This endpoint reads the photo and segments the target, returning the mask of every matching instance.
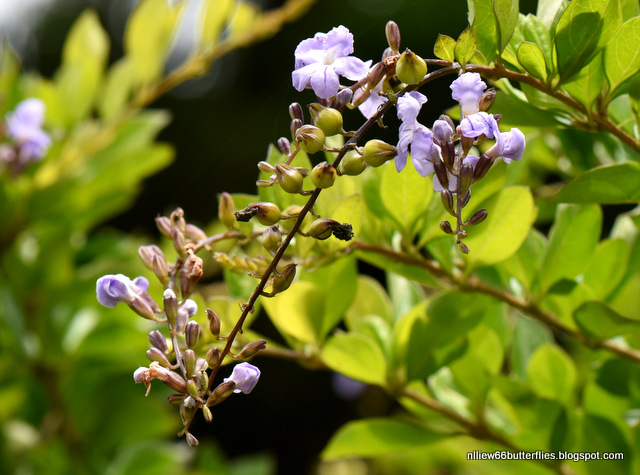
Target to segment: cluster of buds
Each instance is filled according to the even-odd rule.
[[[206,308],[208,335],[196,318],[198,307],[195,301],[189,298],[203,274],[203,260],[195,254],[198,247],[206,247],[208,236],[199,228],[186,222],[183,211],[177,208],[169,217],[157,217],[156,222],[161,233],[170,239],[177,253],[176,262],[168,262],[162,250],[156,245],[140,246],[139,255],[143,262],[155,275],[164,288],[161,309],[149,293],[149,281],[142,276],[132,280],[122,274],[102,276],[97,282],[97,297],[99,302],[107,307],[114,307],[123,301],[139,315],[167,326],[167,336],[157,328],[149,333],[150,347],[146,354],[150,362],[149,367],[140,367],[134,373],[135,382],[144,384],[149,395],[152,380],[159,380],[176,392],[169,396],[169,401],[178,406],[184,427],[181,433],[193,447],[199,442],[188,430],[194,416],[200,409],[208,422],[212,420],[211,407],[218,404],[235,392],[249,393],[257,383],[260,373],[258,368],[248,363],[237,364],[230,376],[217,385],[212,383],[226,356],[242,361],[251,358],[266,346],[266,340],[249,341],[233,355],[231,347],[222,352],[216,343],[229,341],[227,336],[221,336],[221,317],[214,311]],[[221,209],[231,206],[224,198],[221,202]],[[181,299],[175,294],[179,291]]]

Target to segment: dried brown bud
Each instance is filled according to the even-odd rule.
[[[482,111],[486,112],[491,108],[495,102],[496,96],[496,88],[488,88],[485,92],[480,100],[478,108]]]
[[[177,226],[182,233],[186,232],[186,222],[184,218],[184,213],[183,209],[178,207],[171,213],[170,218],[173,226]]]
[[[211,333],[216,339],[219,337],[221,325],[221,320],[219,316],[216,312],[211,309],[207,308],[206,312],[209,324],[209,328]],[[209,366],[212,366],[210,362],[209,361]]]
[[[197,282],[199,281],[203,274],[203,262],[201,258],[191,253],[190,253],[181,270],[181,285],[182,299],[185,300],[190,296]]]
[[[183,233],[177,226],[173,226],[171,230],[171,236],[173,243],[175,249],[181,257],[186,256],[186,251],[185,249],[186,241],[185,237]]]
[[[399,51],[401,41],[401,37],[399,28],[397,24],[393,21],[388,21],[385,28],[385,33],[387,41],[389,47],[395,51]]]
[[[148,337],[150,342],[152,346],[160,350],[161,352],[166,353],[168,352],[168,347],[166,339],[162,333],[158,330],[154,330],[149,333]]]

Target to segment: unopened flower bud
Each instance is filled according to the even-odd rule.
[[[213,419],[212,412],[209,408],[208,406],[204,405],[202,408],[203,416],[207,422],[211,423]]]
[[[280,230],[277,225],[273,225],[268,228],[262,233],[261,242],[263,246],[268,252],[273,253],[277,252],[279,248],[282,241],[282,235]]]
[[[258,161],[258,166],[259,170],[268,173],[275,173],[275,167],[269,163],[265,161],[260,161],[259,163]]]
[[[444,207],[452,216],[456,216],[456,215],[453,208],[454,207],[453,196],[451,192],[447,189],[444,189],[441,193],[441,199]]]
[[[297,130],[303,125],[303,121],[298,119],[293,119],[290,124],[290,131],[292,139],[295,141],[296,135]]]
[[[207,374],[206,371],[197,371],[195,377],[196,386],[199,393],[205,393],[208,388],[209,379]]]
[[[332,234],[334,227],[339,224],[337,221],[327,218],[324,218],[316,220],[311,224],[306,232],[309,236],[319,240],[324,240],[329,238]]]
[[[187,388],[190,395],[192,397],[197,400],[199,397],[197,386],[196,382],[192,379],[187,382]]]
[[[387,67],[384,62],[379,62],[374,66],[369,74],[369,78],[367,84],[368,90],[372,90],[377,86],[380,81],[382,81],[387,73]]]
[[[188,298],[191,294],[196,284],[200,279],[204,273],[203,268],[203,262],[201,258],[191,253],[190,253],[181,270],[181,291],[183,300]]]
[[[166,339],[162,333],[158,330],[154,330],[149,333],[148,337],[150,342],[152,346],[160,350],[161,352],[166,353],[168,352],[168,347]]]
[[[170,404],[174,405],[178,405],[182,403],[186,398],[187,396],[184,394],[170,394],[167,399]]]
[[[399,51],[401,39],[400,31],[398,25],[393,21],[388,21],[385,27],[385,33],[388,45],[392,50]]]
[[[468,220],[463,223],[464,226],[475,225],[480,223],[485,220],[488,215],[487,210],[485,209],[481,209],[477,211],[468,219]]]
[[[195,371],[196,375],[199,373],[206,372],[206,371],[209,367],[207,361],[203,358],[197,358],[195,367]]]
[[[442,221],[440,224],[440,229],[444,232],[451,235],[455,234],[455,232],[453,230],[449,221]]]
[[[480,100],[478,108],[479,108],[479,111],[482,111],[486,112],[491,108],[495,102],[496,96],[496,89],[492,87],[486,90]]]
[[[207,238],[206,233],[201,229],[193,224],[187,223],[185,233],[187,237],[191,240],[196,242],[201,241]]]
[[[360,174],[366,169],[367,165],[362,155],[356,150],[352,149],[345,153],[343,157],[340,165],[341,169],[341,173],[345,175],[355,176]]]
[[[245,360],[250,358],[266,347],[267,341],[262,339],[258,339],[260,340],[255,340],[245,345],[242,349],[237,355],[237,358]]]
[[[469,247],[464,243],[464,242],[461,241],[457,242],[457,243],[459,250],[465,254],[468,254],[470,251]]]
[[[334,166],[325,161],[317,165],[313,169],[310,174],[312,182],[315,187],[324,189],[333,186],[334,183],[337,176],[337,172]]]
[[[461,191],[462,195],[466,194],[470,187],[472,183],[474,174],[473,166],[467,162],[462,165],[459,175]]]
[[[222,402],[227,398],[233,394],[236,386],[235,382],[225,377],[225,381],[216,387],[213,392],[207,403],[208,406],[216,405]]]
[[[277,180],[283,190],[289,193],[301,193],[303,190],[303,186],[304,174],[298,169],[285,164],[276,164],[276,174]]]
[[[303,122],[304,121],[304,117],[303,110],[300,104],[296,102],[294,102],[289,106],[289,110],[290,116],[292,120],[297,119]]]
[[[236,207],[232,197],[228,192],[222,192],[219,198],[219,202],[218,215],[221,221],[227,229],[231,230],[235,223],[235,217]]]
[[[378,167],[387,161],[393,159],[397,153],[397,148],[379,139],[374,139],[368,141],[362,149],[363,158],[368,165],[374,167]]]
[[[186,440],[189,446],[192,447],[196,447],[200,444],[199,443],[198,439],[189,432],[187,432],[186,436]]]
[[[283,270],[274,276],[272,290],[272,295],[274,295],[284,291],[288,289],[296,275],[296,263],[291,263],[286,266]]]
[[[164,216],[160,216],[155,219],[156,225],[159,231],[166,237],[170,238],[172,237],[171,232],[172,225],[170,219]]]
[[[465,207],[468,203],[470,199],[471,195],[471,193],[470,189],[468,189],[465,194],[462,195],[462,199],[460,201],[460,205],[461,207]]]
[[[168,323],[172,326],[174,326],[176,322],[178,314],[178,301],[176,295],[172,289],[165,289],[163,297],[164,311],[166,315]]]
[[[185,237],[183,233],[177,226],[173,226],[171,230],[171,236],[173,243],[175,249],[181,257],[185,257],[186,253],[185,249],[186,241]]]
[[[339,91],[335,97],[331,104],[331,108],[332,108],[338,111],[342,111],[352,98],[353,94],[352,90],[350,88],[346,88]]]
[[[277,145],[281,153],[287,156],[291,153],[291,145],[289,140],[285,137],[280,137],[277,142]]]
[[[423,79],[427,72],[427,67],[426,63],[423,59],[407,49],[400,57],[396,65],[396,76],[403,82],[407,84],[418,84]]]
[[[177,226],[180,231],[184,233],[186,230],[186,221],[184,218],[184,211],[182,208],[178,207],[171,213],[170,218],[173,226]]]
[[[455,146],[454,142],[450,142],[445,144],[441,148],[441,153],[443,161],[446,167],[449,172],[453,173],[454,165],[456,157]]]
[[[338,110],[328,107],[326,107],[318,103],[314,103],[309,106],[309,110],[315,126],[322,130],[325,136],[332,136],[341,132],[343,125],[343,119],[342,115]],[[324,136],[321,141],[324,142]]]
[[[216,339],[219,337],[221,325],[221,320],[218,314],[214,310],[207,308],[206,312],[209,324],[209,329],[212,334]],[[210,367],[213,365],[208,361]]]
[[[194,375],[197,358],[195,351],[189,348],[184,351],[183,358],[187,375],[190,379]]]
[[[433,163],[434,168],[436,176],[441,186],[445,189],[449,189],[449,179],[448,172],[445,165],[444,165],[443,161],[438,158],[435,159]]]
[[[209,349],[206,354],[206,360],[209,366],[209,367],[213,368],[216,367],[220,359],[220,352],[219,348],[215,347]]]
[[[172,365],[168,360],[166,356],[162,351],[155,347],[151,347],[147,352],[147,356],[150,361],[155,361],[165,368],[170,368]]]
[[[310,125],[303,125],[295,131],[295,140],[304,151],[310,154],[312,154],[322,150],[324,144],[325,136],[324,132],[319,127]]]
[[[493,164],[495,159],[488,157],[484,154],[479,158],[474,171],[474,181],[481,179],[489,170]]]
[[[200,328],[199,324],[195,321],[191,321],[186,324],[185,334],[187,346],[190,348],[194,348],[197,344],[200,332]]]
[[[180,414],[183,424],[187,424],[187,421],[191,420],[195,414],[197,409],[196,410],[195,399],[189,395],[180,405]],[[197,438],[196,441],[197,444]]]

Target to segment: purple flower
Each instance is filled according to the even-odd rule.
[[[433,163],[434,159],[441,159],[440,147],[434,143],[431,131],[416,120],[421,107],[427,100],[426,96],[416,91],[412,91],[399,98],[397,104],[397,115],[402,121],[399,131],[399,140],[397,146],[397,154],[395,158],[396,168],[399,173],[406,166],[407,158],[410,150],[412,162],[415,168],[421,176],[426,176],[434,172]]]
[[[457,78],[450,86],[452,93],[452,98],[460,103],[461,111],[463,117],[479,112],[479,103],[483,95],[486,85],[478,73],[464,73]]]
[[[8,136],[18,144],[20,152],[21,160],[25,163],[37,160],[43,157],[51,143],[50,137],[41,128],[44,118],[45,106],[41,100],[32,98],[25,100],[18,104],[14,112],[6,116],[7,130]]]
[[[439,119],[434,122],[432,129],[434,140],[441,145],[447,143],[451,142],[453,132],[452,128],[447,121]]]
[[[461,120],[459,127],[459,133],[464,136],[470,138],[475,138],[484,135],[491,139],[499,137],[500,133],[498,125],[493,115],[485,112],[478,112],[468,116]]]
[[[119,302],[124,302],[132,308],[138,314],[148,319],[157,320],[155,313],[159,313],[160,309],[148,293],[149,281],[143,277],[137,277],[133,281],[121,273],[116,275],[106,275],[98,279],[96,286],[97,301],[105,307],[111,308],[115,307]]]
[[[525,137],[523,133],[517,128],[512,128],[510,132],[501,133],[499,139],[496,144],[499,148],[497,155],[502,156],[505,162],[509,163],[513,160],[519,160],[522,158],[526,144]],[[491,151],[490,149],[487,153],[488,157]]]
[[[343,76],[348,79],[356,81],[365,76],[368,72],[371,62],[364,62],[358,58],[349,56],[353,51],[353,36],[345,26],[339,26],[326,33],[318,33],[312,38],[304,40],[297,46],[295,53],[295,69],[292,74],[293,85],[299,92],[310,86],[319,98],[329,98],[335,96],[340,88],[339,76]]]
[[[456,193],[457,189],[457,177],[453,175],[447,171],[449,180],[449,185],[448,190],[452,192],[452,193]],[[469,155],[464,158],[463,162],[471,164],[474,170],[480,157]],[[438,192],[443,192],[444,188],[438,179],[437,175],[434,174],[433,181],[434,190]]]
[[[187,299],[178,309],[178,313],[176,321],[176,332],[179,334],[183,334],[185,330],[187,324],[192,316],[197,312],[198,308],[197,303],[191,299]]]
[[[230,381],[234,381],[236,384],[235,393],[241,392],[248,394],[251,392],[257,383],[260,376],[260,371],[257,367],[245,362],[235,366],[229,378],[225,378],[223,382]]]
[[[370,96],[361,104],[358,107],[360,111],[367,119],[373,116],[377,112],[378,108],[388,100],[385,96],[380,94],[382,91],[382,80],[371,90]]]

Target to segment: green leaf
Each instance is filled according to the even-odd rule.
[[[98,98],[98,110],[101,116],[106,119],[111,118],[123,109],[128,103],[133,83],[133,70],[130,63],[125,57],[113,64],[109,70],[101,93]]]
[[[517,279],[527,292],[531,290],[532,284],[536,277],[540,263],[540,256],[544,254],[546,247],[546,239],[540,232],[532,228],[525,239],[522,245],[515,254],[506,260],[499,264],[499,268],[505,270],[505,280],[513,278]]]
[[[565,81],[577,74],[580,69],[587,65],[617,31],[621,23],[621,15],[620,0],[573,0],[569,5],[558,22],[555,40],[558,60],[558,67],[561,79]]]
[[[568,0],[539,0],[537,6],[536,16],[550,31],[552,26],[556,24],[564,10],[564,7],[568,4]]]
[[[601,203],[606,204],[635,203],[640,201],[640,164],[633,162],[603,166],[592,169],[575,178],[561,189],[554,198],[554,203]]]
[[[473,30],[468,26],[460,35],[457,41],[454,50],[455,60],[464,67],[468,63],[475,53],[477,43],[476,42],[476,38]]]
[[[533,43],[527,42],[522,42],[517,49],[517,55],[518,61],[526,71],[535,77],[546,81],[547,77],[547,70],[544,55],[540,47]]]
[[[229,20],[234,4],[234,0],[205,0],[199,16],[201,20],[200,41],[203,46],[208,47],[212,47],[218,42],[223,29],[225,25]]]
[[[493,0],[493,9],[497,24],[497,46],[500,53],[505,49],[515,30],[518,22],[519,14],[519,0]]]
[[[544,56],[547,70],[550,73],[554,73],[556,68],[555,57],[553,49],[553,38],[552,33],[549,28],[541,19],[534,15],[528,14],[524,19],[523,25],[522,27],[524,40],[536,44],[541,50]]]
[[[317,344],[320,338],[319,325],[322,320],[324,309],[324,296],[322,292],[317,286],[309,282],[299,281],[293,283],[287,291],[279,294],[272,298],[264,299],[263,304],[272,322],[281,333],[289,335],[304,342]]]
[[[185,5],[182,1],[173,7],[165,0],[143,0],[137,4],[127,23],[124,38],[124,46],[125,52],[132,64],[136,84],[147,85],[158,79],[162,76],[165,61],[167,57],[177,22]]]
[[[619,423],[598,415],[586,413],[581,416],[575,425],[576,434],[574,438],[574,444],[570,447],[571,451],[593,454],[598,451],[601,459],[589,460],[585,462],[585,473],[589,475],[597,475],[605,473],[609,475],[628,475],[635,472],[632,468],[634,457],[634,451],[627,441],[632,437],[628,428],[623,432]],[[602,454],[608,452],[624,454],[624,458],[619,460],[606,460],[602,458]],[[628,456],[625,454],[633,454]]]
[[[421,427],[399,420],[388,418],[373,418],[348,423],[338,430],[322,453],[322,459],[331,460],[346,457],[374,457],[391,454],[401,454],[410,449],[422,447],[438,440],[442,437]]]
[[[455,51],[456,40],[449,36],[441,34],[439,34],[434,47],[434,53],[436,57],[451,62],[455,61],[455,56],[454,49]]]
[[[602,302],[594,301],[590,301],[582,304],[579,308],[575,310],[573,317],[580,330],[585,334],[592,343],[597,343],[616,336],[628,333],[640,331],[640,321],[630,319],[619,314]]]
[[[301,279],[314,283],[324,294],[325,298],[324,300],[322,320],[315,325],[320,330],[320,336],[324,337],[340,320],[353,301],[356,292],[357,278],[357,272],[355,258],[351,257],[346,257],[335,261],[312,272],[305,271],[301,273]]]
[[[516,252],[526,237],[533,223],[536,213],[532,195],[528,188],[517,186],[504,188],[496,195],[483,203],[483,208],[487,209],[488,213],[486,220],[479,225],[468,228],[468,237],[464,240],[471,250],[467,258],[467,274],[479,267],[494,264],[506,259]]]
[[[583,67],[571,81],[563,84],[563,89],[582,104],[586,108],[587,113],[591,113],[593,103],[602,92],[605,86],[605,80],[602,62],[602,57],[599,53],[587,66]]]
[[[558,207],[553,227],[551,228],[548,247],[543,259],[535,288],[536,288],[540,297],[545,294],[552,284],[562,279],[574,279],[586,269],[589,264],[598,242],[600,233],[602,218],[602,213],[598,205],[562,205]]]
[[[511,347],[512,354],[511,357],[514,372],[520,380],[526,380],[526,372],[531,356],[541,345],[553,343],[553,336],[548,328],[538,321],[521,315],[516,321],[513,333],[513,339]]]
[[[379,193],[387,212],[402,228],[405,234],[410,236],[418,219],[426,212],[433,193],[433,187],[430,179],[420,176],[416,170],[410,166],[405,168],[402,172],[398,173],[393,163],[387,163],[383,168]]]
[[[568,404],[572,402],[577,377],[575,367],[572,360],[567,356],[565,352],[555,345],[550,344],[546,344],[538,347],[529,360],[527,371],[527,377],[535,392],[540,396],[544,398],[553,399]]]
[[[357,328],[358,324],[368,315],[378,315],[388,322],[391,322],[393,317],[393,309],[389,297],[384,288],[379,282],[371,277],[364,275],[359,275],[357,281],[357,287],[355,295],[348,310],[346,311],[345,320],[347,325],[350,330]]]
[[[356,257],[372,265],[384,270],[395,273],[402,276],[420,283],[437,286],[438,282],[433,276],[430,271],[426,268],[418,260],[413,264],[410,262],[403,262],[392,256],[388,256],[382,253],[368,251],[365,249],[360,249],[356,251]]]
[[[493,7],[493,0],[468,0],[469,16],[469,21],[471,25],[477,41],[477,49],[482,52],[489,64],[496,59],[498,53],[496,40],[497,36],[495,15]]]
[[[56,75],[56,80],[61,100],[65,105],[64,109],[65,123],[69,125],[87,116],[93,107],[109,53],[109,39],[107,34],[103,29],[97,14],[93,11],[86,11],[75,22],[68,36],[63,49],[61,67]]]
[[[382,349],[368,336],[356,333],[339,333],[330,338],[323,347],[321,357],[324,362],[329,368],[353,379],[367,383],[386,386],[386,379],[387,365]]]
[[[638,46],[640,43],[640,17],[636,17],[625,22],[612,39],[609,41],[604,49],[604,71],[610,86],[609,98],[615,97],[621,91],[620,86],[632,76],[637,74],[640,67],[640,49]]]

